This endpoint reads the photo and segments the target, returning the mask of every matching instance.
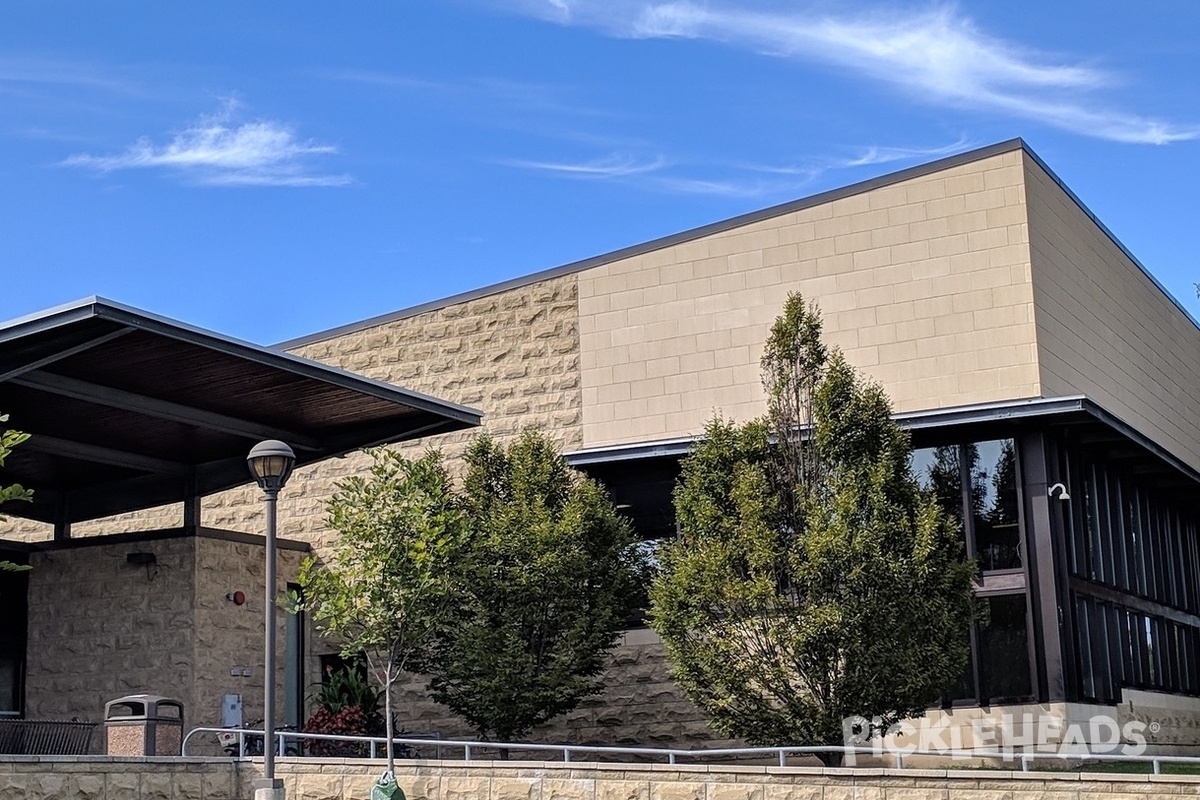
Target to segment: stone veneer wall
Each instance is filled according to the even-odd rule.
[[[500,438],[511,436],[525,426],[541,427],[565,452],[582,446],[576,276],[566,276],[362,329],[293,349],[292,353],[483,411],[485,430]],[[359,453],[296,470],[279,501],[280,536],[309,542],[320,553],[331,538],[325,526],[325,501],[332,495],[335,481],[364,471],[370,461]],[[262,529],[262,504],[257,489],[247,487],[206,497],[202,512],[203,525],[229,530],[258,531]],[[432,447],[441,450],[452,465],[474,430],[431,437],[399,446],[414,455]]]
[[[677,747],[736,745],[740,743],[723,738],[709,727],[702,714],[685,696],[670,676],[669,664],[662,643],[652,631],[640,629],[626,632],[612,654],[609,668],[604,677],[606,687],[602,693],[583,702],[577,709],[535,729],[524,740],[535,742]],[[476,734],[461,720],[427,698],[426,678],[416,677],[396,689],[401,726],[411,735],[437,734],[442,738],[476,738]]]
[[[1056,773],[942,769],[918,770],[868,769],[825,770],[811,767],[687,766],[529,762],[465,762],[412,761],[399,763],[395,775],[410,800],[927,800],[1083,800],[1098,797],[1120,800],[1200,796],[1200,776]],[[0,796],[42,800],[248,800],[253,796],[253,782],[261,773],[261,761],[181,759],[72,759],[68,757],[5,757],[0,763]],[[284,780],[288,800],[338,800],[367,797],[384,764],[380,760],[282,759],[276,761],[276,775]]]
[[[263,717],[263,693],[264,547],[258,542],[251,543],[199,536],[196,540],[196,557],[193,616],[195,626],[193,672],[187,728],[221,725],[221,701],[224,694],[241,694],[243,702],[243,720],[246,725]],[[277,551],[276,597],[283,597],[288,580],[293,580],[306,553],[287,543]],[[286,636],[286,611],[278,607],[276,616],[277,720],[282,724]],[[246,603],[240,607],[225,598],[228,592],[242,590],[246,596]],[[234,666],[250,668],[250,676],[231,676],[230,671]],[[218,752],[214,739],[211,743],[207,737],[204,741],[211,745],[209,749],[193,748],[194,753]],[[316,675],[312,665],[306,664],[306,675]]]
[[[486,430],[499,438],[511,437],[527,424],[540,427],[566,451],[582,447],[577,296],[577,276],[569,275],[374,326],[297,348],[296,354],[483,410]],[[72,626],[45,618],[30,641],[33,706],[54,717],[102,703],[112,691],[70,687],[83,679],[48,680],[61,652],[70,652],[62,672],[72,674],[71,663],[90,661],[89,668],[127,674],[120,686],[181,697],[187,706],[188,726],[217,724],[222,693],[242,693],[247,723],[261,714],[261,600],[256,588],[261,582],[261,558],[247,558],[246,545],[201,538],[194,542],[195,571],[173,570],[193,582],[194,607],[182,605],[182,595],[173,599],[182,614],[170,640],[187,633],[194,643],[194,655],[138,655],[148,670],[132,669],[125,659],[108,657],[103,640],[109,631],[124,631],[136,623],[123,604],[106,601],[121,583],[110,573],[88,574],[97,602]],[[533,734],[534,739],[608,743],[677,744],[712,742],[718,738],[670,679],[662,646],[649,631],[633,631],[617,646],[605,694]],[[307,541],[320,553],[332,537],[324,524],[324,505],[338,479],[364,471],[369,461],[359,453],[296,471],[280,500],[280,536]],[[260,531],[263,523],[261,493],[250,486],[205,498],[202,524],[227,530]],[[416,678],[400,690],[401,723],[408,731],[453,736],[471,732],[462,722],[426,698],[424,679]],[[412,454],[438,447],[452,464],[474,432],[461,432],[400,445]],[[137,527],[179,523],[177,505],[135,514]],[[125,527],[127,515],[77,526],[73,533],[82,537]],[[67,600],[66,590],[37,589],[39,608],[48,609]],[[280,585],[295,575],[298,560],[281,550]],[[223,599],[225,593],[238,587],[247,593],[248,603],[239,610]],[[65,579],[88,572],[87,559],[74,554]],[[231,666],[251,666],[251,677],[229,676]],[[313,658],[305,675],[309,684],[319,679]],[[139,645],[149,643],[152,625],[134,639]],[[332,652],[334,647],[315,642],[311,653]],[[43,585],[53,584],[55,572],[43,571]],[[158,669],[175,661],[179,675]],[[83,628],[95,632],[87,639],[72,635]],[[124,570],[124,548],[112,556]],[[70,688],[52,700],[45,693]]]
[[[178,698],[190,705],[194,673],[194,538],[174,538],[151,543],[115,543],[31,553],[28,600],[29,616],[26,687],[27,718],[102,720],[105,702],[130,694],[149,693]],[[154,552],[158,561],[154,567],[128,565],[127,554],[134,551]],[[93,736],[93,748],[103,747],[103,734]]]
[[[157,694],[182,700],[184,707],[187,728],[220,725],[222,694],[242,694],[247,723],[262,716],[263,547],[256,541],[232,541],[205,535],[69,547],[32,554],[29,595],[29,636],[27,674],[27,718],[103,720],[104,703],[128,694]],[[303,553],[284,547],[279,550],[279,591],[284,591],[287,577],[296,573]],[[158,564],[148,567],[127,564],[126,555],[134,550],[154,553]],[[279,615],[277,663],[283,664],[285,620]],[[247,603],[240,607],[225,598],[226,593],[240,589],[246,593]],[[103,731],[93,737],[93,751],[103,752]],[[229,675],[233,666],[250,668],[249,677]]]

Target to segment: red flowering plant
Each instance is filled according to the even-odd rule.
[[[384,722],[379,710],[380,692],[371,685],[361,662],[350,662],[337,669],[327,667],[324,681],[318,688],[313,698],[314,712],[305,724],[305,732],[334,735],[355,736],[373,736],[382,734]],[[365,743],[343,742],[320,739],[308,739],[306,743],[306,752],[319,756],[369,756],[369,746]]]

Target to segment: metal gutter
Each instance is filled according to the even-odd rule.
[[[1087,416],[1116,431],[1148,451],[1190,479],[1200,485],[1200,471],[1196,470],[1136,429],[1083,395],[1058,398],[1037,398],[937,409],[897,413],[892,416],[906,430],[924,430],[957,426],[1030,419],[1049,420],[1074,416]],[[700,436],[603,446],[578,450],[563,455],[569,464],[576,467],[642,459],[685,456]]]

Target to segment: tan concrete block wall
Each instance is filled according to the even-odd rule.
[[[578,325],[575,276],[566,276],[421,314],[298,348],[296,354],[483,411],[484,429],[499,437],[510,436],[529,424],[541,428],[566,451],[580,447],[580,386],[578,370]],[[337,480],[364,471],[370,460],[358,453],[296,471],[280,499],[280,536],[308,541],[320,550],[330,539],[325,526],[325,505]],[[205,498],[202,516],[205,526],[257,533],[263,524],[259,490],[249,487]],[[400,447],[415,455],[430,447],[440,449],[452,463],[475,432],[469,431],[427,438]]]
[[[530,425],[540,427],[566,451],[582,446],[577,293],[577,276],[568,275],[354,332],[295,349],[295,354],[483,411],[484,429],[501,438]],[[370,460],[356,454],[296,471],[280,499],[280,536],[307,540],[319,548],[327,541],[324,502],[332,495],[334,481],[364,471]],[[205,498],[201,523],[207,527],[254,533],[263,529],[261,493],[254,487],[245,487]],[[118,530],[137,531],[179,527],[182,523],[182,506],[172,505],[73,525],[72,536],[98,535]],[[441,449],[451,462],[474,433],[470,431],[427,438],[401,447],[415,454],[431,447]],[[26,541],[51,539],[52,527],[14,518],[0,523],[0,537]]]
[[[103,720],[103,703],[124,695],[145,693],[177,698],[184,703],[186,728],[221,725],[221,696],[227,692],[243,695],[245,722],[262,718],[263,640],[263,548],[259,545],[199,537],[70,548],[33,554],[29,596],[29,639],[27,651],[27,716],[31,718]],[[278,551],[279,593],[296,574],[303,554],[293,550]],[[282,697],[285,619],[282,609],[277,616],[278,698]],[[126,564],[126,554],[135,550],[155,553],[159,562],[151,568]],[[214,737],[201,737],[193,748],[194,754],[219,753]],[[240,607],[225,599],[225,593],[240,589],[246,593],[247,603]],[[232,666],[250,668],[249,677],[229,675]],[[99,730],[92,743],[102,751],[104,734]]]
[[[243,702],[243,720],[245,725],[263,718],[264,616],[265,551],[260,545],[200,537],[196,539],[195,591],[194,598],[195,641],[193,681],[187,724],[189,728],[220,726],[222,694],[241,694]],[[276,606],[276,691],[277,725],[283,722],[286,608]],[[294,581],[304,554],[297,550],[277,550],[276,598],[285,596],[287,581]],[[208,747],[196,747],[191,751],[199,754],[219,752],[214,737],[206,736],[200,742]],[[247,597],[241,607],[226,599],[226,593],[242,590]],[[249,667],[250,676],[231,676],[230,668]],[[306,668],[306,683],[319,679],[310,663]]]
[[[150,543],[120,544],[73,548],[32,554],[29,578],[29,628],[27,658],[27,714],[28,718],[103,720],[104,703],[124,695],[146,693],[178,698],[190,706],[194,681],[193,540],[181,538]],[[136,549],[156,554],[158,564],[149,568],[126,563],[126,555]],[[93,737],[93,747],[102,746],[103,734]]]
[[[700,711],[686,697],[670,676],[670,666],[662,643],[652,631],[640,629],[626,632],[612,654],[603,679],[606,685],[602,693],[583,702],[576,710],[533,730],[524,740],[536,742],[678,747],[737,745],[711,730]],[[413,735],[439,734],[443,738],[476,738],[476,734],[461,720],[428,698],[426,677],[416,676],[395,690],[398,725]]]
[[[1030,235],[1040,377],[1045,397],[1084,394],[1192,466],[1200,470],[1200,330],[1103,231],[1097,226],[1036,162],[1027,158],[1025,167],[1031,228]]]
[[[789,292],[799,291],[822,307],[827,341],[842,348],[851,362],[882,383],[900,412],[1040,395],[1035,343],[1021,152],[1010,152],[594,268],[578,275],[585,445],[590,446],[696,434],[716,411],[743,420],[763,411],[759,361],[768,330]]]
[[[1082,800],[1093,797],[1121,799],[1200,796],[1200,777],[1172,775],[1089,775],[972,770],[824,770],[804,767],[668,766],[538,762],[401,762],[396,767],[397,782],[411,800],[919,800]],[[176,761],[39,759],[12,756],[0,763],[0,796],[47,800],[69,797],[78,800],[246,800],[254,795],[254,780],[261,775],[261,761],[181,759]],[[383,764],[378,760],[280,759],[275,767],[289,798],[309,800],[338,800],[368,797]]]
[[[0,797],[33,800],[164,800],[246,800],[254,796],[248,772],[232,759],[205,761],[198,759],[98,759],[63,757],[4,756],[0,764]]]

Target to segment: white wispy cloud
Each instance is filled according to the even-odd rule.
[[[113,76],[105,68],[85,62],[65,61],[36,56],[7,55],[0,58],[0,87],[7,85],[56,86],[70,86],[121,93],[140,93],[136,83]]]
[[[800,161],[775,165],[756,163],[669,159],[662,155],[640,156],[626,152],[615,152],[591,159],[577,160],[531,160],[509,159],[493,162],[504,166],[537,171],[568,178],[615,180],[632,184],[641,188],[672,194],[703,195],[739,198],[773,198],[793,196],[803,191],[827,172],[896,162],[928,160],[961,152],[971,146],[965,137],[951,144],[928,148],[873,145],[849,149],[853,155],[816,156]]]
[[[210,186],[341,186],[352,182],[348,175],[329,174],[311,169],[314,158],[335,154],[338,150],[332,146],[298,138],[290,127],[273,120],[259,120],[239,123],[236,119],[240,104],[228,100],[220,112],[205,116],[172,136],[168,143],[158,144],[148,138],[142,138],[122,152],[112,155],[76,154],[62,161],[61,165],[87,168],[103,173],[135,169],[161,169],[180,175],[190,182]]]
[[[918,148],[892,147],[873,145],[861,149],[858,155],[830,162],[829,168],[844,168],[883,164],[920,159],[938,158],[962,152],[970,147],[970,140],[964,136],[954,143],[934,148]]]
[[[1032,120],[1078,134],[1122,142],[1161,144],[1200,137],[1200,125],[1184,125],[1114,109],[1098,96],[1117,82],[1117,77],[1090,64],[1045,53],[987,34],[951,5],[916,11],[819,12],[802,8],[784,12],[758,10],[748,5],[634,0],[522,0],[517,9],[560,24],[594,27],[610,35],[637,38],[686,38],[712,40],[778,57],[830,65],[896,86],[923,102],[970,108]]]
[[[561,161],[505,160],[497,162],[505,166],[548,172],[570,177],[587,178],[621,178],[653,172],[666,166],[666,160],[661,157],[643,160],[624,154],[612,154],[591,160],[577,162]]]

